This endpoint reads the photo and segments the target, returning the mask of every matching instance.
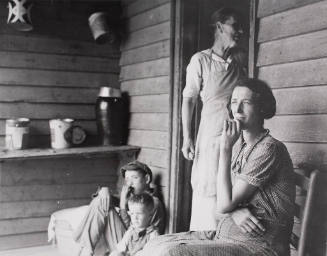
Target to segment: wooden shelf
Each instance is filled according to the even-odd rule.
[[[139,147],[126,145],[124,146],[103,146],[83,147],[63,149],[49,149],[51,148],[43,149],[36,149],[14,150],[0,150],[0,162],[7,160],[20,160],[38,158],[58,158],[70,156],[75,157],[87,157],[112,154],[137,153],[140,149]]]

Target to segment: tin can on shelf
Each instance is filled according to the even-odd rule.
[[[71,146],[71,142],[69,141],[65,138],[65,134],[73,125],[74,120],[70,118],[65,118],[67,119],[55,119],[49,120],[50,131],[51,139],[51,147],[54,149],[61,149],[68,148]]]
[[[28,146],[29,134],[30,130],[29,127],[30,119],[28,118],[17,118],[15,119],[8,119],[6,120],[5,143],[7,149],[9,150],[26,149]]]

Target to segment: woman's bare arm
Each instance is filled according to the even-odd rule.
[[[192,117],[194,109],[196,102],[196,98],[189,97],[185,97],[183,98],[182,109],[182,119],[183,137],[183,141],[182,152],[185,158],[189,160],[193,160],[194,156],[194,144],[191,133],[191,127]]]
[[[234,186],[232,186],[231,177],[231,166],[232,148],[235,143],[240,135],[240,125],[238,121],[231,121],[224,121],[223,131],[221,139],[219,165],[217,179],[217,195],[219,195],[217,198],[217,211],[221,213],[229,213],[238,207],[242,203],[246,202],[252,195],[257,188],[243,180],[239,179],[235,182]]]

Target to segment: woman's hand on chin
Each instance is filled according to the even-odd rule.
[[[220,143],[221,149],[231,149],[235,143],[238,139],[241,133],[240,123],[239,120],[225,120],[223,126],[222,134]]]

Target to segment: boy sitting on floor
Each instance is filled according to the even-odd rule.
[[[128,206],[129,210],[128,213],[131,219],[131,224],[130,226],[117,246],[117,250],[113,251],[109,256],[133,256],[137,255],[137,252],[143,249],[144,245],[150,240],[155,237],[159,235],[157,228],[150,224],[153,213],[154,207],[154,201],[152,196],[147,193],[141,193],[143,194],[134,195],[128,199]]]
[[[117,244],[122,238],[127,229],[130,225],[130,218],[127,213],[127,200],[130,196],[140,194],[146,192],[150,193],[153,197],[154,201],[154,211],[151,220],[151,224],[159,229],[159,233],[163,233],[164,229],[164,209],[162,204],[158,198],[153,194],[150,185],[152,178],[152,171],[147,165],[138,161],[134,161],[121,168],[121,173],[124,179],[125,183],[122,188],[120,197],[119,210],[117,212],[111,202],[111,196],[108,187],[101,188],[97,196],[92,201],[84,218],[74,234],[74,240],[80,244],[80,251],[77,255],[85,256],[89,256],[93,255],[94,249],[102,234],[104,235],[107,246],[107,252],[115,250]]]
[[[165,224],[164,219],[165,215],[165,211],[162,203],[155,194],[153,190],[150,186],[152,179],[152,170],[145,164],[138,161],[134,161],[129,163],[121,168],[121,174],[124,179],[124,184],[121,191],[119,203],[116,203],[113,196],[109,192],[109,187],[102,187],[95,196],[89,205],[58,211],[53,214],[49,226],[49,241],[55,241],[54,227],[56,221],[64,220],[66,215],[73,216],[85,216],[80,219],[77,217],[69,218],[73,229],[73,238],[77,244],[77,251],[72,255],[77,256],[92,256],[99,241],[104,241],[104,243],[101,242],[101,250],[96,250],[106,252],[106,255],[115,250],[117,245],[130,225],[130,217],[127,213],[128,209],[127,201],[129,197],[147,192],[153,197],[154,203],[154,209],[150,224],[157,228],[160,234],[164,233]]]

